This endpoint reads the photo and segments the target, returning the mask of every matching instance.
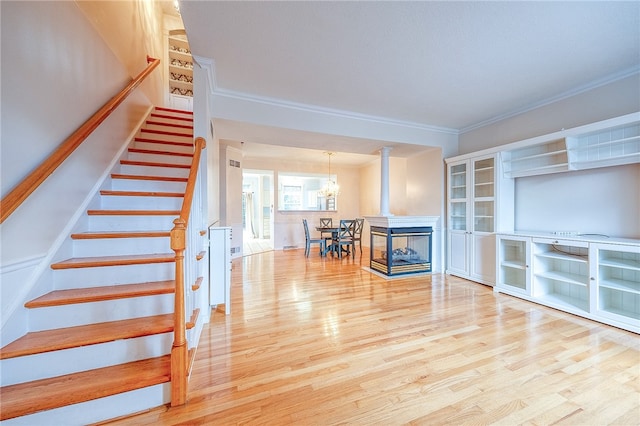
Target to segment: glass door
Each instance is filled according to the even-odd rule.
[[[494,211],[495,195],[495,184],[494,179],[495,173],[494,169],[495,161],[494,157],[474,161],[473,177],[474,205],[474,231],[490,233],[494,231],[495,216]]]

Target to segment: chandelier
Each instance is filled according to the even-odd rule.
[[[331,170],[331,156],[336,153],[330,152],[325,152],[329,158],[329,170],[328,179],[324,186],[320,191],[320,194],[326,198],[335,198],[339,193],[339,186],[336,181],[332,179]]]

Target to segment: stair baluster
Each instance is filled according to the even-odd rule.
[[[187,338],[186,321],[196,307],[193,295],[190,286],[197,281],[198,262],[197,257],[202,239],[199,232],[202,227],[202,195],[201,180],[198,172],[201,161],[201,153],[206,144],[204,138],[198,137],[195,142],[195,149],[181,211],[180,217],[174,220],[174,227],[171,232],[171,247],[175,253],[176,265],[175,269],[176,279],[174,326],[174,340],[171,353],[171,406],[177,406],[186,403],[188,369],[188,347],[190,343]]]

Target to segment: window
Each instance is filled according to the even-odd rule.
[[[284,211],[307,210],[336,210],[336,201],[335,197],[326,197],[322,190],[329,180],[329,176],[325,174],[299,173],[278,173],[278,209]],[[335,174],[330,177],[335,180]]]

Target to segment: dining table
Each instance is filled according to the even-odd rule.
[[[331,244],[327,244],[325,251],[325,257],[329,252],[338,254],[337,253],[338,244],[334,241],[338,238],[338,234],[340,230],[340,226],[316,226],[316,230],[322,233],[331,233],[332,237],[331,238]],[[346,249],[342,249],[347,253],[350,253],[350,251]]]

